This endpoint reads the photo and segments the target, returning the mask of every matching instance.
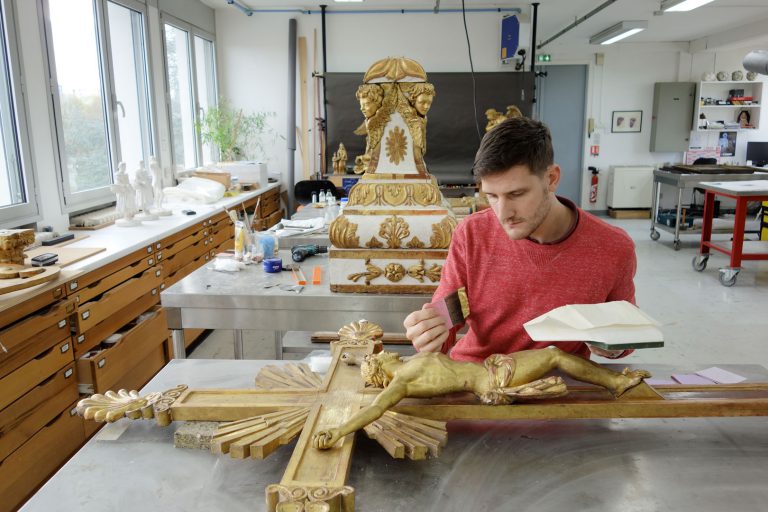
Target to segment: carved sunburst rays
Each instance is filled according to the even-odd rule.
[[[385,144],[386,154],[389,159],[389,161],[395,165],[399,165],[400,162],[404,160],[407,150],[407,139],[403,130],[396,125],[389,133],[386,139]]]
[[[382,417],[365,427],[364,429],[369,438],[374,439],[394,458],[408,458],[412,460],[419,460],[426,459],[428,455],[435,457],[439,456],[447,441],[446,423],[438,421],[420,418],[391,411],[386,411]]]
[[[220,424],[211,441],[211,452],[219,454],[229,453],[231,457],[240,459],[248,457],[256,459],[263,459],[282,445],[290,443],[303,429],[310,410],[308,407],[297,407],[231,422]]]
[[[303,363],[297,364],[287,364],[283,366],[279,366],[269,365],[261,369],[255,380],[255,384],[259,387],[265,389],[306,389],[319,388],[322,383],[321,378],[315,373],[310,368],[307,364]]]

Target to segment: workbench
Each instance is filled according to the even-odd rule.
[[[732,182],[702,182],[699,186],[705,190],[705,200],[702,233],[699,254],[693,258],[692,265],[695,270],[701,272],[706,268],[711,248],[729,256],[730,260],[730,266],[719,269],[719,281],[725,286],[733,286],[740,271],[742,260],[768,260],[768,241],[745,241],[744,236],[747,208],[747,202],[752,201],[768,201],[768,181],[759,180]],[[736,214],[732,242],[712,242],[712,227],[714,212],[714,204],[716,196],[722,196],[736,200]]]
[[[407,294],[356,294],[331,292],[329,286],[328,253],[308,257],[301,265],[309,282],[300,293],[282,289],[280,285],[294,285],[292,272],[266,273],[261,264],[253,264],[238,272],[227,273],[210,270],[210,263],[198,269],[161,293],[161,303],[166,309],[169,327],[172,331],[174,358],[185,358],[184,328],[232,329],[234,333],[234,359],[243,359],[242,330],[274,331],[275,353],[278,358],[282,357],[282,339],[285,331],[335,331],[350,322],[365,319],[379,324],[385,332],[403,332],[403,321],[410,312],[421,309],[422,305],[431,300],[431,295]],[[314,266],[320,266],[323,282],[319,285],[310,284]],[[284,265],[292,262],[290,251],[282,249],[279,253]]]
[[[548,511],[587,510],[592,512],[641,511],[719,512],[764,510],[768,497],[768,438],[763,417],[743,418],[645,419],[448,422],[448,443],[439,458],[420,461],[394,460],[376,443],[359,432],[348,482],[355,490],[357,511]],[[254,512],[265,510],[265,486],[279,482],[292,452],[292,445],[282,447],[265,460],[237,460],[205,451],[173,448],[173,434],[179,423],[159,428],[154,421],[121,421],[101,429],[23,508],[24,512],[63,510],[90,512],[141,510]],[[165,391],[181,383],[204,388],[253,388],[253,376],[266,364],[282,364],[271,361],[172,360],[142,391]],[[756,381],[766,381],[768,371],[757,365],[720,365]],[[647,366],[657,376],[670,375],[670,367]],[[702,368],[676,368],[684,372]]]
[[[653,183],[651,217],[650,238],[656,242],[660,237],[659,229],[674,234],[673,244],[674,250],[679,250],[680,244],[683,193],[685,189],[701,188],[701,182],[733,182],[755,180],[768,180],[768,173],[757,172],[750,174],[737,174],[733,173],[715,174],[699,174],[674,172],[658,169],[653,172]],[[676,212],[674,226],[668,226],[658,222],[658,215],[660,207],[660,194],[662,185],[673,186],[676,190]],[[685,229],[685,234],[701,234],[701,229]],[[731,232],[727,230],[719,230],[716,232]]]

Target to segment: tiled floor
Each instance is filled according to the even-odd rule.
[[[717,269],[728,265],[727,256],[716,254],[710,257],[707,269],[700,273],[692,270],[691,261],[698,251],[698,235],[684,235],[681,250],[673,251],[671,234],[663,233],[656,243],[649,238],[649,220],[606,220],[625,229],[635,241],[639,267],[635,278],[638,305],[661,323],[666,340],[664,348],[640,350],[623,361],[634,363],[664,363],[682,366],[734,363],[755,363],[768,367],[768,262],[746,261],[734,287],[726,288],[719,283]],[[195,348],[190,358],[233,358],[232,331],[216,330]],[[274,345],[271,333],[251,331],[244,333],[245,357],[274,359]]]

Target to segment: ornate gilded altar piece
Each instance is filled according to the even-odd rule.
[[[506,120],[524,116],[518,107],[514,105],[507,105],[505,113],[502,113],[493,108],[487,109],[485,113],[488,122],[485,129],[486,133]]]
[[[262,459],[296,439],[294,450],[281,481],[266,487],[267,511],[326,511],[352,512],[355,507],[355,489],[347,483],[355,442],[354,430],[361,429],[396,459],[420,460],[439,456],[447,443],[446,420],[517,420],[768,416],[768,384],[751,382],[727,385],[666,385],[651,387],[642,380],[649,374],[641,370],[616,372],[583,359],[560,367],[576,378],[596,385],[565,384],[560,376],[543,376],[565,361],[562,351],[544,349],[490,357],[482,365],[443,360],[443,354],[422,355],[406,360],[381,350],[382,328],[363,319],[339,329],[339,340],[331,343],[333,359],[325,377],[312,372],[306,363],[264,367],[255,379],[256,389],[189,389],[184,384],[164,392],[145,395],[123,390],[94,395],[80,401],[76,411],[87,420],[114,422],[124,417],[136,420],[155,418],[161,427],[179,421],[218,422],[208,446],[211,452],[239,459]]]
[[[455,217],[425,165],[427,113],[435,96],[435,90],[421,65],[410,59],[399,57],[380,60],[369,68],[356,94],[365,120],[360,130],[366,134],[366,152],[356,158],[356,172],[364,175],[351,190],[345,212],[331,224],[329,232],[332,247],[329,253],[331,290],[342,292],[401,293],[429,293],[436,289],[456,222]]]

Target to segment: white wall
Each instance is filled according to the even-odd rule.
[[[688,43],[619,43],[605,47],[582,45],[554,46],[543,50],[552,54],[554,64],[585,64],[589,65],[586,118],[595,117],[600,137],[600,156],[591,158],[588,149],[593,140],[585,137],[584,168],[595,164],[604,174],[611,165],[646,164],[655,165],[682,161],[683,153],[649,153],[653,83],[661,81],[698,81],[704,71],[741,69],[741,58],[750,48],[703,52],[690,55]],[[294,16],[298,22],[298,35],[307,37],[310,68],[313,60],[313,31],[317,31],[317,68],[322,66],[320,19],[318,14],[283,13],[277,14],[256,13],[249,18],[233,8],[216,10],[220,86],[222,94],[238,107],[278,112],[274,125],[283,136],[286,132],[287,20]],[[420,62],[428,72],[469,71],[469,66],[461,16],[458,12],[437,15],[429,14],[332,14],[327,16],[328,72],[364,72],[372,62],[385,56],[406,55]],[[467,17],[475,69],[479,71],[497,71],[507,69],[498,62],[500,13],[470,13]],[[610,133],[611,111],[636,109],[643,110],[642,132],[638,134]],[[738,149],[733,161],[744,161],[746,140],[768,140],[767,113],[763,108],[760,125],[763,129],[752,132],[739,132]],[[600,187],[598,202],[594,206],[588,203],[589,174],[584,172],[583,206],[590,209],[605,210],[605,186]],[[270,165],[285,169],[285,144],[281,141],[270,154]],[[301,158],[296,154],[296,177],[302,179]],[[595,52],[605,53],[604,65],[595,65]],[[529,38],[529,26],[523,23],[523,38]],[[310,83],[310,118],[312,113],[312,88]]]

